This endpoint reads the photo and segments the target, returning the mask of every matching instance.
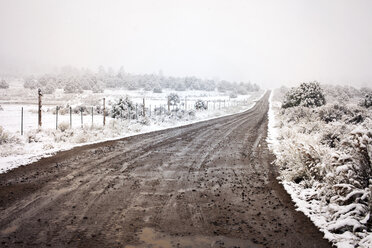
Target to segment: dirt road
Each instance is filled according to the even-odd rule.
[[[202,247],[331,247],[316,228],[303,214],[296,211],[289,197],[275,178],[276,174],[271,163],[273,157],[268,150],[266,142],[268,99],[268,93],[252,109],[243,113],[173,129],[156,132],[74,149],[0,175],[0,247]]]

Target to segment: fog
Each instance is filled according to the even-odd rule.
[[[68,65],[96,70],[99,65],[110,66],[116,69],[123,65],[126,71],[136,73],[156,73],[161,69],[165,75],[180,76],[192,75],[204,78],[216,78],[237,81],[249,81],[269,87],[285,84],[290,85],[304,81],[316,80],[326,83],[352,84],[358,86],[372,85],[372,1],[367,0],[289,1],[271,1],[223,0],[193,1],[159,0],[153,1],[137,0],[133,1],[65,0],[0,0],[0,74],[47,72],[59,67]]]

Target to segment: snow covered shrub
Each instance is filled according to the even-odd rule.
[[[28,143],[36,143],[41,141],[42,134],[41,133],[39,129],[35,130],[33,130],[28,132],[26,135],[26,139]]]
[[[112,118],[127,119],[130,111],[131,115],[135,114],[135,110],[136,108],[134,103],[126,96],[125,98],[120,98],[117,102],[112,105],[111,116]]]
[[[88,137],[89,137],[87,133],[84,130],[83,132],[79,132],[74,138],[74,142],[77,143],[86,143],[88,141]]]
[[[358,188],[363,189],[369,186],[369,179],[372,178],[372,130],[361,127],[357,127],[348,135],[340,142],[340,150],[344,152],[345,155],[338,156],[334,156],[335,161],[334,166],[336,169],[336,174],[345,173],[345,183],[348,183]],[[340,161],[344,163],[339,163]]]
[[[156,107],[154,108],[154,112],[156,115],[160,115],[166,113],[167,112],[166,108],[165,108],[161,106],[162,107]]]
[[[60,131],[60,130],[54,132],[53,134],[54,138],[54,142],[58,143],[61,142],[71,142],[72,138],[74,135],[75,134],[73,129],[66,128],[64,131]]]
[[[141,125],[146,125],[147,126],[151,124],[149,123],[151,123],[149,118],[147,117],[142,117],[138,119],[138,123],[143,124]]]
[[[168,100],[170,105],[173,106],[178,105],[176,104],[180,103],[180,97],[177,95],[179,94],[171,93],[168,96]]]
[[[195,103],[195,109],[198,110],[206,110],[207,108],[207,103],[205,101],[198,99]]]
[[[0,89],[5,89],[9,88],[9,84],[3,79],[1,80],[0,81]]]
[[[358,106],[349,104],[345,104],[341,105],[340,103],[334,103],[332,104],[328,104],[324,106],[321,107],[318,112],[319,114],[319,118],[323,121],[327,123],[338,121],[341,121],[345,123],[352,123],[356,124],[361,123],[367,118],[368,114],[364,109]]]
[[[312,107],[317,107],[321,106],[325,104],[325,98],[322,90],[319,83],[315,81],[314,82],[304,83],[302,83],[299,87],[295,88],[293,88],[286,94],[285,99],[282,106],[284,108],[288,108],[297,106]]]
[[[229,95],[230,98],[237,98],[237,93],[235,92],[231,92]]]
[[[368,108],[372,106],[372,93],[367,93],[369,94],[366,94],[364,98],[360,103],[360,105],[366,108]]]
[[[193,117],[195,117],[196,114],[194,110],[190,110],[187,112],[188,116]]]
[[[278,127],[277,144],[272,145],[277,157],[276,164],[280,167],[281,177],[286,185],[290,185],[290,191],[295,200],[306,201],[301,207],[305,213],[315,218],[317,224],[325,231],[327,237],[333,241],[347,244],[351,247],[364,247],[360,244],[365,241],[372,230],[372,199],[371,195],[372,187],[372,112],[356,104],[359,94],[357,90],[346,87],[335,87],[336,94],[330,85],[328,92],[335,96],[343,94],[346,102],[340,102],[339,98],[334,97],[331,103],[315,108],[308,108],[301,104],[288,108],[272,107],[276,114],[276,127]]]
[[[58,128],[61,132],[65,132],[69,127],[69,123],[67,122],[60,122],[62,123],[58,124]]]
[[[0,126],[0,146],[1,144],[10,143],[14,143],[19,141],[19,139],[9,133],[5,131],[1,125]]]
[[[155,86],[153,89],[153,93],[162,93],[162,88],[159,86]]]

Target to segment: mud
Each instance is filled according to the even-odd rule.
[[[268,93],[252,109],[243,113],[177,128],[76,148],[16,169],[0,176],[0,247],[215,247],[331,247],[314,225],[301,213],[296,211],[290,198],[276,179],[276,171],[271,163],[274,158],[267,148],[266,140],[267,126]]]

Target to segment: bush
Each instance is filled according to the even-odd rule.
[[[159,115],[163,114],[167,112],[166,108],[165,108],[161,106],[162,107],[155,107],[154,111],[155,115]]]
[[[206,102],[199,99],[199,101],[198,99],[195,103],[195,109],[198,110],[206,110],[207,108],[207,104]]]
[[[173,93],[172,93],[168,95],[168,100],[170,105],[173,106],[178,105],[176,104],[180,103],[180,98],[177,94]]]
[[[154,87],[153,92],[154,93],[162,93],[162,89],[161,88],[157,86],[158,87]]]
[[[64,87],[64,89],[63,87],[65,93],[83,93],[83,91],[82,87],[78,84],[74,82],[68,82]]]
[[[2,126],[0,126],[0,144],[7,143],[9,143],[9,134],[6,132],[4,130]]]
[[[5,89],[9,88],[9,84],[3,79],[4,80],[0,80],[0,89]]]
[[[366,111],[360,107],[354,105],[350,105],[344,104],[342,105],[338,103],[333,103],[335,104],[328,104],[324,106],[321,107],[319,111],[318,110],[320,120],[321,120],[327,123],[338,121],[342,121],[346,123],[352,123],[357,124],[363,122],[367,116]]]
[[[62,131],[63,132],[65,132],[69,127],[69,123],[67,122],[63,122],[58,125],[58,129]]]
[[[231,92],[229,95],[230,98],[237,98],[237,93],[235,92]]]
[[[112,105],[111,116],[113,118],[117,118],[124,119],[128,118],[128,116],[129,110],[132,114],[136,114],[134,113],[135,109],[135,106],[133,102],[127,97],[123,98],[120,98],[119,101]]]
[[[299,87],[295,88],[293,88],[286,94],[285,99],[282,106],[284,108],[288,108],[297,106],[312,107],[317,107],[321,106],[325,104],[325,98],[322,90],[319,83],[317,82],[310,82],[308,83],[302,83]]]
[[[362,101],[361,101],[360,105],[366,108],[368,108],[372,106],[372,93],[368,93],[368,95],[367,93]]]

